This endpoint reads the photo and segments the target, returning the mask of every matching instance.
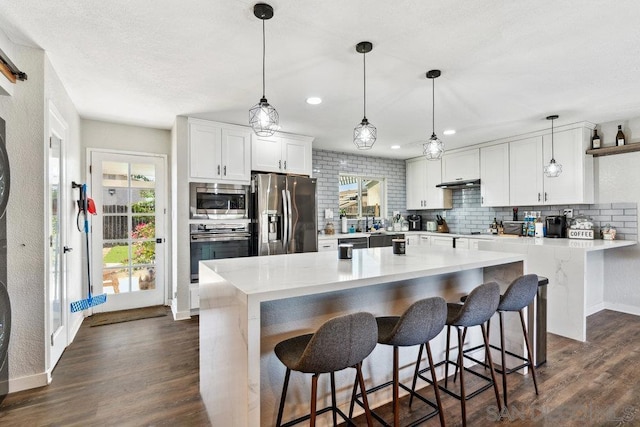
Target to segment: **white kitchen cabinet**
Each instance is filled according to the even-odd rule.
[[[453,247],[453,239],[452,237],[440,236],[431,236],[430,243],[431,246],[442,246],[449,247],[449,248]]]
[[[405,235],[405,238],[407,246],[419,246],[420,242],[419,237],[419,235]]]
[[[479,242],[483,239],[478,239],[471,238],[467,239],[469,240],[468,248],[471,250],[479,250]]]
[[[423,157],[406,160],[406,201],[408,210],[441,209],[448,209],[452,208],[452,195],[451,190],[437,188],[436,185],[442,182],[441,175],[441,160],[436,161],[428,160]]]
[[[422,246],[431,246],[431,236],[426,234],[422,234],[420,235],[419,236],[419,245]]]
[[[293,174],[311,176],[312,172],[312,138],[295,135],[277,133],[270,137],[262,137],[255,135],[252,136],[252,156],[251,169],[255,171]]]
[[[336,239],[327,240],[323,239],[318,241],[318,252],[327,251],[337,251],[338,244]]]
[[[507,206],[510,204],[509,193],[509,143],[503,143],[494,146],[484,147],[480,148],[480,169],[481,191],[481,207]]]
[[[206,182],[212,182],[249,183],[251,171],[250,164],[251,130],[247,128],[195,119],[189,119],[189,181]]]
[[[510,153],[510,205],[534,205],[585,204],[594,203],[594,193],[593,157],[584,153],[589,146],[591,130],[583,126],[579,128],[560,131],[554,133],[554,156],[557,162],[562,165],[562,172],[558,177],[549,178],[544,175],[544,166],[548,164],[551,158],[551,135],[539,136],[509,143]]]
[[[469,249],[469,247],[470,239],[466,238],[456,238],[455,241],[456,249]]]
[[[445,153],[442,157],[442,182],[450,182],[480,179],[480,156],[479,149],[475,148],[451,153]]]

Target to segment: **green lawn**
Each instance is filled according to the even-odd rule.
[[[116,246],[112,248],[109,252],[104,255],[103,263],[112,263],[127,264],[129,256],[128,251],[128,246],[124,245],[125,246]]]

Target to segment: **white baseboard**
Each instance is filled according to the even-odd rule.
[[[640,307],[627,305],[623,304],[609,302],[605,302],[604,305],[605,305],[604,309],[635,315],[640,316]]]
[[[591,307],[587,307],[585,313],[586,316],[589,316],[603,310],[607,308],[606,303],[602,302],[600,303],[595,305]]]
[[[48,379],[49,375],[45,372],[37,374],[18,378],[13,378],[9,380],[9,393],[13,393],[21,391],[40,387],[48,385]]]
[[[69,345],[73,342],[84,320],[84,316],[78,316],[76,320],[70,325],[69,330],[69,334],[68,341]]]
[[[177,301],[175,298],[171,300],[171,310],[175,321],[182,320],[187,320],[191,318],[191,314],[190,310],[182,311],[178,311],[177,306]]]

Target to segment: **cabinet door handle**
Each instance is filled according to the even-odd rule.
[[[546,203],[547,199],[548,201],[547,192],[544,192],[544,200]]]
[[[279,160],[279,169],[282,169],[282,162],[283,161]]]
[[[542,201],[541,200],[541,195],[542,194],[538,193],[538,202]]]
[[[227,166],[225,165],[223,169],[224,171],[224,176],[228,175],[227,174]]]
[[[481,203],[484,204],[484,198],[482,195],[481,199]]]
[[[219,164],[217,167],[217,173],[219,176],[221,171],[221,167]]]
[[[284,164],[284,170],[288,169],[287,168],[287,162],[285,159]]]

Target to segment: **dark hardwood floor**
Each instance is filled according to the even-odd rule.
[[[175,322],[169,316],[91,328],[84,324],[74,342],[65,352],[53,374],[54,380],[50,386],[9,395],[0,408],[0,426],[101,426],[106,425],[129,426],[206,426],[210,425],[198,392],[198,319]],[[582,343],[549,334],[548,362],[538,370],[540,395],[535,397],[531,376],[509,375],[510,408],[504,412],[502,421],[496,421],[498,414],[492,392],[487,391],[468,402],[468,426],[505,425],[514,426],[640,426],[640,317],[608,311],[603,311],[588,318],[588,342]],[[443,394],[447,426],[461,425],[459,401]],[[408,422],[419,413],[420,405],[414,404],[413,414],[404,404],[402,420]],[[440,425],[436,417],[423,424],[429,426]],[[384,407],[382,413],[391,416],[390,408]],[[425,389],[425,396],[432,396],[431,390]],[[367,425],[360,419],[358,425]]]

